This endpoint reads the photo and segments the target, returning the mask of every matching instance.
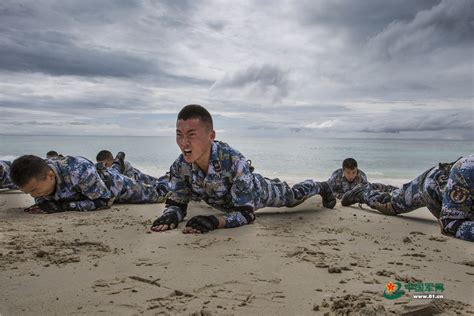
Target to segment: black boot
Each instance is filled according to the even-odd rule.
[[[360,184],[356,186],[351,190],[347,192],[342,196],[341,205],[344,206],[348,206],[352,205],[356,203],[364,203],[363,200],[363,195],[368,185],[364,184]]]
[[[123,152],[118,152],[115,158],[114,163],[119,165],[119,172],[123,174],[125,170],[125,153]]]
[[[334,208],[336,204],[336,200],[333,195],[332,191],[329,186],[327,182],[321,182],[321,189],[320,194],[322,197],[322,203],[325,208],[333,209]]]

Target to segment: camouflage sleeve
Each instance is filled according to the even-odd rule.
[[[191,199],[192,193],[187,181],[183,168],[183,164],[179,158],[173,164],[170,169],[170,178],[168,188],[170,191],[169,195],[166,201],[165,208],[162,214],[166,214],[172,212],[176,214],[179,221],[182,221],[185,217],[187,213],[187,206]]]
[[[458,161],[451,169],[446,189],[443,195],[443,199],[442,208],[440,216],[440,222],[444,233],[451,235],[464,240],[474,241],[474,224],[473,203],[472,199],[474,195],[474,154]]]
[[[233,164],[233,171],[234,177],[232,182],[231,193],[232,204],[234,208],[234,212],[229,213],[224,216],[227,228],[242,226],[251,223],[255,218],[253,213],[256,207],[255,202],[255,188],[253,180],[253,175],[245,158],[239,158]]]
[[[225,224],[225,228],[232,228],[241,226],[246,225],[251,223],[255,220],[255,216],[253,212],[247,211],[233,211],[235,212],[228,213],[223,216],[225,220],[226,226]]]
[[[14,189],[18,189],[18,187],[12,183],[11,179],[10,178],[10,168],[8,164],[2,162],[1,164],[0,162],[0,188]]]
[[[90,211],[109,207],[114,197],[112,193],[105,184],[99,175],[95,167],[92,165],[82,169],[77,180],[77,185],[84,199],[70,203],[69,210],[80,211]]]

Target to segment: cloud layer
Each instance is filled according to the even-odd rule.
[[[233,3],[217,1],[47,1],[3,1],[0,6],[0,134],[36,134],[173,135],[176,114],[184,104],[201,103],[213,113],[219,130],[227,133],[351,137],[473,138],[474,134],[473,102],[474,86],[474,2],[467,0],[448,1],[366,0],[355,3],[344,1],[241,1]]]

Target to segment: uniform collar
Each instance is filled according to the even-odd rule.
[[[221,165],[218,154],[218,146],[217,142],[213,142],[211,146],[210,156],[208,170],[206,175],[219,173],[222,171],[221,166]],[[192,167],[193,171],[199,172],[203,171],[194,163],[193,162]]]
[[[50,162],[52,163],[48,163],[49,166],[53,171],[55,175],[56,181],[56,188],[54,193],[53,196],[57,197],[58,193],[61,192],[61,187],[63,186],[64,182],[63,178],[60,175],[59,170],[56,165],[54,160]]]

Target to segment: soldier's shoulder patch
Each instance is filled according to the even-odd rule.
[[[465,202],[469,195],[469,190],[463,187],[459,186],[454,186],[450,194],[450,196],[451,200],[455,203],[460,204]]]

